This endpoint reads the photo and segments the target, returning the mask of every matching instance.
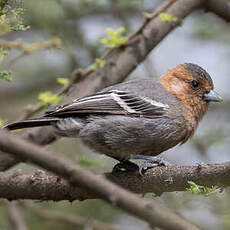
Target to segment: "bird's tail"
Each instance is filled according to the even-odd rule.
[[[12,130],[24,128],[29,128],[41,126],[47,126],[52,124],[50,123],[54,123],[60,120],[60,118],[53,118],[46,117],[42,118],[38,118],[25,120],[24,121],[20,121],[8,124],[2,127],[2,128],[10,130]]]

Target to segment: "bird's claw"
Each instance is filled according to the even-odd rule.
[[[112,173],[125,172],[130,171],[128,172],[133,172],[138,171],[139,167],[138,165],[134,163],[127,160],[128,161],[122,161],[114,166],[112,172]]]
[[[133,158],[131,159],[136,160],[141,160],[145,162],[139,162],[139,164],[135,162],[136,163],[126,160],[127,161],[122,161],[114,166],[112,173],[125,172],[139,172],[139,176],[143,176],[146,171],[151,168],[159,166],[169,166],[170,164],[170,163],[159,157],[146,156],[142,155],[137,155]]]
[[[146,171],[151,168],[159,166],[169,166],[170,164],[170,163],[163,159],[159,157],[155,157],[142,155],[137,155],[132,159],[137,159],[145,161],[139,165],[138,164],[139,168],[139,175],[143,176]]]
[[[145,162],[139,166],[139,175],[142,176],[143,176],[146,171],[151,168],[159,166],[159,164],[155,163]]]

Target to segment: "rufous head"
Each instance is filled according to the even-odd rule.
[[[199,66],[195,64],[188,63],[176,66],[174,69],[168,71],[160,80],[164,87],[173,94],[179,99],[183,102],[188,103],[189,97],[191,100],[191,104],[194,99],[198,103],[206,104],[210,102],[218,102],[222,101],[221,97],[213,90],[214,88],[213,82],[210,76],[204,69]]]
[[[199,122],[207,110],[209,102],[218,102],[222,101],[221,97],[213,90],[214,88],[213,82],[210,76],[204,69],[199,66],[195,64],[189,63],[184,63],[186,64],[179,65],[174,68],[170,70],[164,75],[160,78],[160,82],[166,90],[170,92],[172,95],[176,96],[178,100],[180,100],[186,109],[186,113],[184,116],[187,121],[188,128],[189,132],[188,137],[192,135]]]

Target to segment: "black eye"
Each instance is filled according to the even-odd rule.
[[[195,81],[194,79],[191,83],[191,87],[194,89],[200,88],[199,87],[199,82]]]

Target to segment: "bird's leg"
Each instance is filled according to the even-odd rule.
[[[158,166],[169,166],[170,164],[170,163],[160,157],[156,157],[147,155],[136,155],[132,157],[132,160],[140,160],[144,161],[140,164],[137,164],[139,168],[139,173],[141,176],[149,169]]]

